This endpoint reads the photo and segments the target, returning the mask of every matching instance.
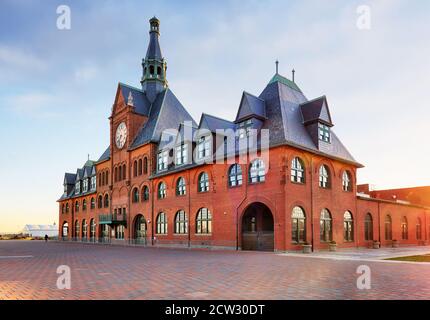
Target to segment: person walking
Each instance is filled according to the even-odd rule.
[[[48,240],[48,235],[46,233],[45,235],[44,239],[45,237],[45,242],[49,241]]]

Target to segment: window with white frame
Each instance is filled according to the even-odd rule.
[[[176,165],[182,165],[187,164],[188,160],[188,145],[184,143],[179,146],[176,147]]]
[[[94,177],[91,177],[91,191],[92,191],[96,190],[96,186],[97,180],[96,176],[92,176]]]
[[[249,170],[249,182],[251,183],[255,183],[264,182],[265,180],[265,165],[262,159],[257,159],[252,162],[252,163]]]
[[[198,159],[203,159],[211,155],[211,145],[210,140],[211,140],[210,136],[204,136],[199,138],[197,147],[198,151]]]
[[[252,124],[252,120],[250,119],[243,122],[239,123],[239,138],[242,139],[246,137],[249,137],[251,133]]]
[[[296,157],[291,161],[291,181],[297,183],[304,183],[305,181],[305,174],[303,161],[300,158]]]
[[[83,181],[83,185],[82,190],[83,188],[83,193],[84,193],[88,191],[88,180],[86,177]]]
[[[167,170],[168,166],[168,156],[169,152],[170,151],[167,150],[159,152],[158,157],[158,171],[160,171]]]
[[[324,124],[320,123],[318,124],[319,134],[319,140],[329,143],[330,143],[331,139],[330,129],[329,126],[328,126]]]
[[[75,193],[78,194],[82,191],[79,190],[81,190],[81,186],[80,181],[79,181],[75,183]]]

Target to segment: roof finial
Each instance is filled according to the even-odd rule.
[[[278,68],[279,62],[277,59],[275,63],[276,65],[276,74],[278,74]]]
[[[295,82],[295,71],[293,68],[292,73],[292,81]]]

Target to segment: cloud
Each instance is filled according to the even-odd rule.
[[[98,69],[94,66],[87,66],[79,68],[75,71],[75,81],[78,83],[87,82],[96,78],[98,74]]]

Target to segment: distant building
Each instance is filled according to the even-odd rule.
[[[28,224],[23,228],[22,233],[28,235],[32,237],[44,237],[46,234],[50,237],[58,237],[59,232],[58,229],[57,225],[32,225]]]

